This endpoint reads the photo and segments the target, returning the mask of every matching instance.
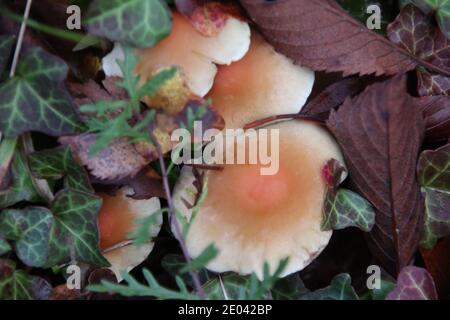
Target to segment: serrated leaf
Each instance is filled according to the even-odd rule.
[[[50,208],[54,217],[54,223],[50,237],[49,251],[48,256],[47,266],[52,266],[70,257],[72,247],[74,251],[73,254],[77,260],[97,266],[109,266],[108,262],[101,254],[99,248],[99,238],[97,224],[97,218],[102,202],[101,198],[88,193],[68,189],[58,193]]]
[[[196,271],[204,267],[218,255],[218,250],[214,244],[210,244],[207,248],[204,249],[200,255],[194,259],[189,263],[183,266],[180,270],[180,274]]]
[[[49,54],[39,48],[33,48],[26,56],[22,58],[17,68],[16,76],[10,79],[0,86],[0,122],[0,129],[7,137],[13,137],[28,131],[37,131],[56,136],[77,133],[82,127],[75,112],[70,97],[62,84],[67,74],[68,69],[65,63],[59,58]]]
[[[368,201],[353,191],[340,188],[335,195],[334,193],[328,192],[324,204],[324,217],[321,226],[321,230],[340,230],[349,227],[356,227],[368,233],[373,227],[375,223],[375,211]]]
[[[90,33],[94,35],[105,37],[113,41],[123,42],[135,47],[145,48],[153,46],[170,33],[172,24],[170,10],[164,1],[158,0],[94,0],[89,7],[85,21],[85,25]]]
[[[22,201],[34,202],[38,202],[42,200],[35,188],[27,165],[25,161],[21,151],[16,151],[12,164],[12,168],[13,182],[12,186],[6,190],[0,193],[0,209],[8,207]]]
[[[450,42],[433,23],[432,19],[423,13],[413,5],[406,5],[401,11],[399,15],[393,23],[388,26],[387,35],[389,39],[415,56],[436,66],[444,69],[449,67]],[[419,94],[423,96],[430,95],[446,95],[450,94],[450,78],[429,71],[421,67],[417,67],[418,85],[417,85]]]
[[[410,263],[417,250],[420,240],[420,233],[423,223],[424,212],[423,201],[416,175],[417,161],[424,132],[424,124],[421,110],[407,93],[405,75],[369,86],[364,92],[354,99],[348,99],[337,111],[332,113],[328,122],[328,126],[342,148],[352,184],[357,192],[370,202],[376,211],[375,225],[369,234],[369,248],[374,256],[386,270],[396,275],[402,268]]]
[[[306,294],[299,299],[303,300],[359,300],[359,298],[351,284],[351,278],[349,274],[345,273],[344,274],[340,274],[334,277],[329,286]]]
[[[8,36],[0,36],[0,76],[1,76],[7,65],[15,40],[15,36],[11,36],[7,35]]]
[[[436,300],[438,297],[433,279],[427,270],[413,266],[410,266],[403,268],[397,280],[397,284],[395,289],[387,295],[386,300]]]
[[[299,64],[310,68],[316,71],[341,72],[345,75],[360,74],[392,75],[414,69],[418,62],[409,53],[390,42],[384,37],[369,30],[347,14],[335,1],[315,0],[291,0],[279,1],[239,0],[264,36],[274,47],[277,51],[287,56]]]
[[[25,271],[16,269],[16,265],[13,261],[9,260],[0,259],[0,300],[32,300],[37,299],[42,300],[47,299],[51,291],[51,286],[44,279],[34,276],[29,275]]]
[[[422,191],[425,197],[425,220],[424,227],[422,231],[421,246],[428,249],[433,248],[438,239],[445,237],[450,234],[450,144],[434,151],[424,151],[420,157],[418,167],[418,174],[419,180],[422,186]]]
[[[0,232],[4,233],[6,238],[15,241],[15,251],[18,257],[28,266],[41,267],[46,263],[47,259],[49,238],[53,222],[53,217],[51,211],[46,208],[40,207],[29,207],[22,210],[11,209],[0,212]]]
[[[74,160],[72,156],[72,153],[69,147],[60,147],[58,148],[35,152],[29,155],[29,163],[32,174],[37,178],[42,179],[59,179],[64,178],[64,187],[91,193],[94,191],[90,183],[86,170]]]

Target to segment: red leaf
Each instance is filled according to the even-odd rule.
[[[433,277],[438,291],[440,295],[445,296],[450,295],[450,261],[449,257],[450,249],[450,237],[449,237],[439,242],[432,250],[421,249],[421,254],[424,260],[427,269]]]
[[[360,96],[346,101],[337,112],[333,111],[327,124],[343,149],[349,171],[349,175],[358,193],[362,194],[377,209],[376,224],[369,235],[369,243],[371,251],[384,267],[392,273],[396,273],[409,264],[418,247],[424,214],[423,201],[416,178],[415,170],[424,130],[423,120],[420,109],[411,103],[412,99],[406,92],[406,77],[396,77],[391,80],[368,87]]]
[[[391,292],[387,295],[386,300],[435,300],[438,298],[435,286],[433,279],[429,273],[424,269],[412,266],[404,268],[401,272],[398,278],[396,288]]]
[[[446,96],[428,96],[415,99],[420,106],[423,111],[424,116],[426,124],[426,138],[427,142],[434,143],[446,143],[450,135],[450,97]]]
[[[418,64],[414,57],[385,38],[367,29],[351,17],[338,6],[335,1],[323,0],[288,0],[271,2],[260,0],[240,0],[242,4],[265,37],[277,50],[300,64],[311,68],[316,71],[341,72],[345,75],[360,74],[392,75],[413,69]]]

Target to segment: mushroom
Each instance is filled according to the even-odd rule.
[[[194,258],[198,257],[207,246],[214,242],[219,251],[218,256],[206,266],[213,272],[233,271],[243,275],[254,273],[262,279],[264,262],[268,262],[271,272],[277,267],[281,259],[289,257],[288,265],[283,274],[284,276],[303,269],[320,253],[329,242],[332,232],[321,230],[323,204],[326,192],[326,184],[322,175],[322,167],[332,158],[344,163],[343,157],[337,143],[326,130],[317,124],[306,121],[291,120],[276,123],[266,127],[269,131],[275,129],[279,130],[279,171],[273,175],[261,175],[262,164],[225,164],[222,170],[207,170],[203,171],[205,181],[208,185],[208,192],[204,201],[198,204],[199,209],[185,239],[189,254]],[[191,167],[185,166],[174,190],[174,204],[186,221],[190,221],[199,194],[195,176]],[[228,143],[224,153],[230,150],[232,145],[236,151],[241,147],[250,148],[245,143],[246,139],[237,139],[234,144]],[[276,152],[270,143],[269,152]]]
[[[294,64],[290,59],[280,54],[257,33],[253,31],[250,50],[242,59],[228,66],[219,66],[213,87],[208,96],[212,98],[214,105],[224,119],[228,128],[240,128],[251,122],[275,115],[297,113],[301,110],[312,90],[315,77],[312,70]]]
[[[129,239],[129,234],[134,231],[136,227],[136,220],[145,218],[154,214],[160,209],[160,203],[159,199],[155,197],[147,200],[135,200],[129,197],[133,192],[131,188],[123,188],[118,190],[115,196],[112,196],[102,193],[97,194],[103,198],[102,206],[98,218],[98,222],[100,237],[100,247],[104,256],[111,263],[111,268],[120,282],[122,279],[121,272],[125,271],[128,272],[141,263],[148,257],[154,246],[153,241],[148,241],[140,246],[136,246],[131,243],[126,243]],[[160,214],[157,222],[149,227],[149,234],[152,239],[159,233],[162,222],[162,217]]]
[[[161,70],[173,66],[178,66],[180,73],[191,93],[200,97],[204,97],[212,87],[217,70],[216,64],[229,64],[242,58],[248,50],[250,45],[250,29],[247,23],[230,15],[216,36],[206,36],[197,31],[187,18],[174,10],[173,15],[173,26],[171,34],[154,47],[143,49],[137,49],[136,53],[141,57],[135,71],[141,78],[141,82],[144,82]],[[123,60],[123,51],[120,44],[115,44],[113,51],[103,59],[103,66],[106,76],[123,76],[116,60]],[[144,102],[151,103],[151,100]]]

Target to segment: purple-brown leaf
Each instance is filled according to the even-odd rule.
[[[388,26],[387,31],[387,35],[392,42],[400,46],[415,56],[440,68],[448,69],[450,64],[450,42],[433,22],[431,17],[426,15],[413,5],[408,5],[403,8],[395,21]],[[437,74],[428,71],[420,67],[417,69],[418,81],[418,91],[421,96],[434,95],[450,95],[450,78]]]
[[[433,279],[427,270],[413,266],[409,266],[404,268],[399,275],[395,289],[387,295],[386,300],[436,300],[438,297]]]
[[[420,109],[412,103],[412,99],[406,92],[406,77],[397,77],[388,81],[372,85],[356,98],[347,100],[337,112],[333,111],[328,122],[328,126],[335,136],[343,149],[351,180],[357,192],[367,199],[376,208],[376,224],[369,235],[369,246],[373,254],[387,270],[394,274],[409,264],[418,247],[423,220],[423,201],[415,173],[418,156],[424,131],[423,118]]]
[[[406,51],[392,43],[385,38],[367,29],[351,17],[333,1],[327,0],[287,0],[270,2],[262,0],[240,0],[241,3],[268,41],[281,53],[289,57],[299,64],[310,68],[316,71],[341,72],[345,75],[360,74],[392,75],[414,69],[417,64],[416,60]]]
[[[438,143],[438,144],[447,142],[450,136],[450,97],[446,96],[429,96],[425,97],[415,99],[422,109],[424,116],[426,124],[426,141],[432,143]]]

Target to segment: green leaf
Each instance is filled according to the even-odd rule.
[[[428,249],[432,249],[440,238],[443,238],[450,235],[450,192],[435,190],[427,188],[423,188],[422,191],[425,196],[425,220],[420,242],[421,246]]]
[[[29,266],[38,267],[51,267],[70,258],[98,266],[109,266],[108,262],[102,256],[98,247],[98,235],[96,221],[97,215],[101,205],[101,199],[88,193],[66,189],[59,193],[49,209],[42,207],[30,207],[20,210],[15,209],[5,210],[0,214],[0,231],[7,239],[15,241],[16,253],[23,263]]]
[[[39,207],[31,207],[21,210],[12,209],[3,211],[0,215],[0,232],[4,232],[6,239],[15,240],[15,250],[17,255],[23,263],[29,266],[40,267],[46,263],[47,259],[49,238],[53,222],[53,217],[51,212],[47,208]]]
[[[7,35],[9,36],[0,36],[0,76],[1,76],[7,65],[15,42],[15,36],[11,36]]]
[[[22,58],[17,68],[16,76],[10,79],[0,86],[0,122],[0,129],[7,137],[14,137],[24,132],[31,131],[37,131],[56,136],[77,133],[82,127],[74,110],[72,100],[62,84],[67,74],[68,69],[65,63],[59,58],[49,54],[39,48],[33,48],[26,56]]]
[[[90,33],[94,35],[105,37],[113,41],[125,43],[134,47],[146,48],[153,46],[169,34],[172,26],[170,10],[164,1],[158,0],[94,0],[88,10],[85,25]]]
[[[419,183],[424,187],[443,191],[450,192],[450,144],[434,151],[425,151],[421,154],[418,165],[418,175]]]
[[[29,156],[29,163],[32,174],[37,178],[42,179],[59,179],[64,178],[64,187],[67,188],[86,192],[93,193],[94,191],[90,183],[88,175],[85,169],[74,160],[71,151],[69,147],[60,147],[58,148],[35,152]]]
[[[323,220],[321,226],[321,230],[340,230],[349,227],[357,227],[365,232],[369,232],[375,224],[375,211],[368,201],[356,193],[346,189],[340,188],[335,195],[331,192],[328,192],[325,200]]]
[[[166,299],[175,300],[196,300],[197,296],[189,292],[188,290],[180,278],[175,279],[179,288],[179,291],[168,289],[160,285],[151,273],[151,272],[144,268],[143,272],[146,284],[139,283],[138,281],[129,274],[125,272],[122,275],[127,284],[117,284],[103,280],[100,285],[90,285],[87,289],[93,292],[98,292],[103,293],[114,292],[126,297],[137,296],[154,297],[158,299],[168,300]]]
[[[308,290],[299,276],[298,273],[296,273],[280,279],[279,279],[274,286],[271,291],[273,299],[278,300],[298,300],[300,297],[308,292]]]
[[[18,150],[15,154],[12,164],[13,183],[11,187],[4,191],[0,193],[0,209],[8,207],[22,201],[34,202],[38,202],[42,200],[35,188],[27,165],[22,154],[22,150]]]
[[[182,267],[179,272],[182,274],[185,273],[196,271],[203,268],[218,255],[218,251],[215,245],[214,244],[210,244],[207,248],[205,248],[199,256],[191,261],[191,262]]]
[[[424,227],[422,231],[421,246],[430,249],[434,247],[438,239],[450,235],[450,144],[434,151],[424,151],[419,158],[418,169],[418,175],[419,181],[422,186],[422,192],[425,197],[425,218]]]
[[[99,247],[99,238],[97,224],[97,218],[102,202],[101,198],[88,193],[74,190],[66,189],[57,194],[50,208],[53,214],[54,221],[50,237],[48,259],[46,266],[52,266],[70,257],[72,248],[74,257],[78,260],[93,265],[102,267],[110,265],[100,252]]]
[[[380,288],[371,290],[371,295],[373,300],[385,300],[387,295],[393,290],[395,289],[396,285],[395,283],[390,281],[381,279],[380,282]]]
[[[11,246],[9,244],[5,239],[0,236],[0,255],[2,255],[10,251],[11,250]]]
[[[405,5],[408,3],[412,3],[422,10],[425,14],[434,13],[437,21],[441,30],[446,37],[450,39],[450,0],[410,0],[408,1],[402,1],[402,4]]]
[[[345,273],[344,274],[340,274],[334,277],[329,286],[306,294],[299,299],[303,300],[359,300],[359,298],[351,284],[351,278],[349,274]]]
[[[9,260],[0,259],[0,300],[24,300],[47,299],[51,291],[51,285],[41,278],[27,274],[25,271],[16,269],[16,265],[13,261]]]

